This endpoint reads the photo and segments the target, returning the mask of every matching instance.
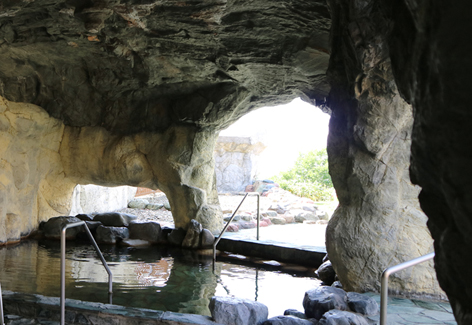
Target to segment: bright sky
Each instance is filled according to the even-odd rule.
[[[312,150],[326,148],[328,131],[329,115],[322,112],[319,108],[302,101],[298,98],[288,104],[274,107],[267,107],[261,108],[244,116],[235,123],[225,130],[221,131],[219,135],[230,136],[252,136],[261,140],[268,147],[263,151],[259,157],[259,167],[258,178],[263,179],[270,178],[282,171],[290,169],[299,155],[299,153],[304,153]]]

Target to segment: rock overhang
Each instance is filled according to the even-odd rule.
[[[194,125],[200,128],[216,130],[226,127],[241,116],[257,107],[287,102],[299,96],[312,103],[322,103],[329,91],[326,75],[330,50],[329,40],[330,18],[325,1],[301,1],[256,2],[228,1],[113,1],[38,0],[25,2],[12,0],[3,2],[0,11],[0,95],[11,101],[32,103],[42,107],[52,116],[61,120],[68,126],[101,126],[114,133],[162,132],[172,125]]]

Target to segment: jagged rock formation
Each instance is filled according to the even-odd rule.
[[[331,0],[330,5],[333,21],[333,51],[329,70],[332,85],[329,102],[332,111],[328,141],[330,172],[340,203],[327,228],[327,251],[341,282],[348,290],[363,291],[380,291],[380,272],[389,267],[433,251],[433,242],[426,225],[427,216],[421,211],[417,199],[419,191],[409,180],[409,166],[412,123],[412,108],[400,96],[394,81],[385,37],[386,27],[382,25],[382,16],[376,7],[362,1],[347,3],[341,0]],[[442,295],[433,270],[433,262],[416,266],[403,273],[392,274],[391,281],[395,293],[426,293],[438,296]]]
[[[186,226],[195,218],[206,228],[217,229],[219,212],[215,186],[212,154],[217,132],[256,107],[287,102],[297,96],[312,103],[323,104],[330,90],[326,70],[331,55],[329,78],[332,89],[326,106],[333,114],[329,144],[331,171],[341,204],[329,228],[328,243],[331,259],[344,285],[359,289],[377,288],[376,269],[426,252],[431,244],[415,199],[418,189],[408,182],[409,139],[411,135],[413,181],[423,188],[420,197],[435,244],[437,277],[451,300],[459,324],[471,323],[472,281],[468,275],[472,224],[468,169],[471,164],[469,130],[472,124],[468,107],[472,64],[468,57],[471,47],[466,37],[471,33],[470,4],[464,0],[454,1],[328,0],[333,23],[331,50],[328,40],[331,17],[324,1],[305,0],[266,2],[211,0],[190,1],[49,0],[7,1],[0,3],[0,94],[3,98],[0,107],[0,146],[2,170],[0,176],[0,242],[16,240],[36,227],[40,221],[69,210],[67,198],[76,182],[103,185],[133,185],[160,188],[168,195],[177,224]],[[407,274],[393,284],[396,291],[410,290],[416,278]],[[425,282],[415,290],[436,292],[436,288]],[[346,246],[365,240],[365,246],[354,250]],[[363,267],[366,260],[376,268]],[[412,113],[415,123],[410,134]],[[351,233],[342,234],[349,224]],[[427,282],[433,277],[425,270]],[[401,98],[413,105],[413,111]],[[406,243],[408,236],[415,244]]]
[[[214,176],[213,150],[216,133],[247,112],[268,103],[286,103],[298,95],[311,102],[323,101],[329,90],[325,74],[329,58],[328,33],[330,21],[326,6],[322,1],[279,2],[270,4],[220,1],[159,1],[137,2],[56,0],[52,1],[37,0],[28,3],[15,1],[3,2],[0,6],[0,95],[12,102],[23,102],[38,105],[65,124],[60,151],[62,166],[52,168],[68,182],[103,185],[131,185],[162,189],[168,196],[177,225],[186,227],[194,217],[206,228],[217,231],[221,226]],[[37,206],[37,198],[31,197],[28,205]],[[71,195],[69,189],[59,192],[61,197]],[[3,215],[12,215],[7,206]],[[40,215],[41,220],[55,213]],[[31,226],[19,232],[29,233]],[[11,237],[0,237],[2,242]],[[63,214],[67,209],[54,212]]]

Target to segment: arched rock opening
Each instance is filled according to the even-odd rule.
[[[408,182],[409,142],[412,110],[399,97],[390,65],[391,56],[401,93],[414,104],[416,122],[413,137],[413,170],[416,180],[423,188],[422,201],[426,211],[434,217],[430,224],[437,242],[440,278],[460,315],[470,315],[464,303],[469,297],[459,289],[472,287],[460,260],[468,255],[466,249],[449,260],[446,253],[468,243],[466,237],[468,204],[466,191],[455,191],[449,180],[468,186],[459,171],[469,155],[453,145],[447,155],[466,157],[456,162],[437,166],[429,154],[444,144],[466,141],[446,127],[437,134],[427,128],[440,122],[444,114],[429,114],[428,104],[438,113],[447,102],[454,103],[459,117],[465,114],[466,91],[455,97],[455,82],[446,85],[438,82],[439,76],[447,75],[453,81],[447,70],[435,71],[438,59],[460,70],[461,66],[447,58],[447,30],[432,28],[434,17],[440,17],[441,5],[423,4],[427,10],[412,9],[405,3],[392,7],[385,1],[328,1],[332,18],[324,1],[242,2],[238,1],[156,2],[119,4],[107,0],[88,2],[80,6],[64,0],[30,2],[5,2],[0,8],[0,95],[6,99],[0,107],[0,121],[2,160],[0,221],[0,242],[16,240],[36,227],[39,221],[67,211],[66,196],[77,182],[86,181],[103,185],[124,184],[162,188],[168,195],[179,222],[184,226],[191,218],[199,218],[211,228],[218,228],[213,174],[211,154],[216,133],[242,115],[260,106],[286,102],[298,96],[311,103],[324,103],[330,89],[325,72],[330,58],[329,80],[332,87],[328,103],[333,113],[329,146],[332,174],[341,204],[330,227],[328,248],[341,279],[350,288],[361,290],[379,287],[375,279],[386,266],[423,254],[432,245],[415,199],[418,190]],[[431,268],[423,271],[427,284],[416,290],[410,284],[415,278],[407,274],[394,281],[393,290],[437,293],[437,288],[430,284]],[[455,285],[446,274],[450,269],[460,276],[460,284]],[[410,32],[429,37],[412,40],[401,36]],[[407,234],[419,234],[413,246],[406,244]],[[405,39],[409,59],[403,59],[400,43]],[[436,170],[443,178],[439,184],[430,181]],[[353,242],[362,242],[366,245],[355,250],[347,247]],[[447,217],[455,205],[460,209],[455,218]],[[461,129],[468,127],[467,120],[458,118]],[[328,40],[331,20],[333,24],[331,48]],[[403,29],[398,27],[404,16],[408,18]],[[447,22],[451,19],[449,11],[443,14]],[[457,58],[465,54],[455,48]]]

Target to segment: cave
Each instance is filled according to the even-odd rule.
[[[469,276],[472,218],[467,214],[472,209],[467,189],[472,183],[467,171],[471,163],[469,132],[472,123],[468,97],[472,67],[469,57],[472,7],[467,1],[359,0],[228,1],[224,0],[161,1],[151,0],[5,0],[0,5],[0,243],[5,244],[20,240],[35,230],[41,221],[70,212],[70,198],[75,184],[128,185],[160,189],[168,196],[177,226],[186,227],[193,218],[214,232],[222,227],[215,182],[213,149],[218,133],[240,117],[260,107],[285,103],[299,97],[331,114],[328,148],[330,171],[340,203],[327,229],[327,249],[337,274],[348,289],[356,291],[379,290],[381,270],[387,267],[435,250],[434,263],[417,267],[419,275],[408,273],[393,279],[392,288],[395,292],[442,295],[434,277],[446,293],[459,324],[471,324],[472,281]]]

